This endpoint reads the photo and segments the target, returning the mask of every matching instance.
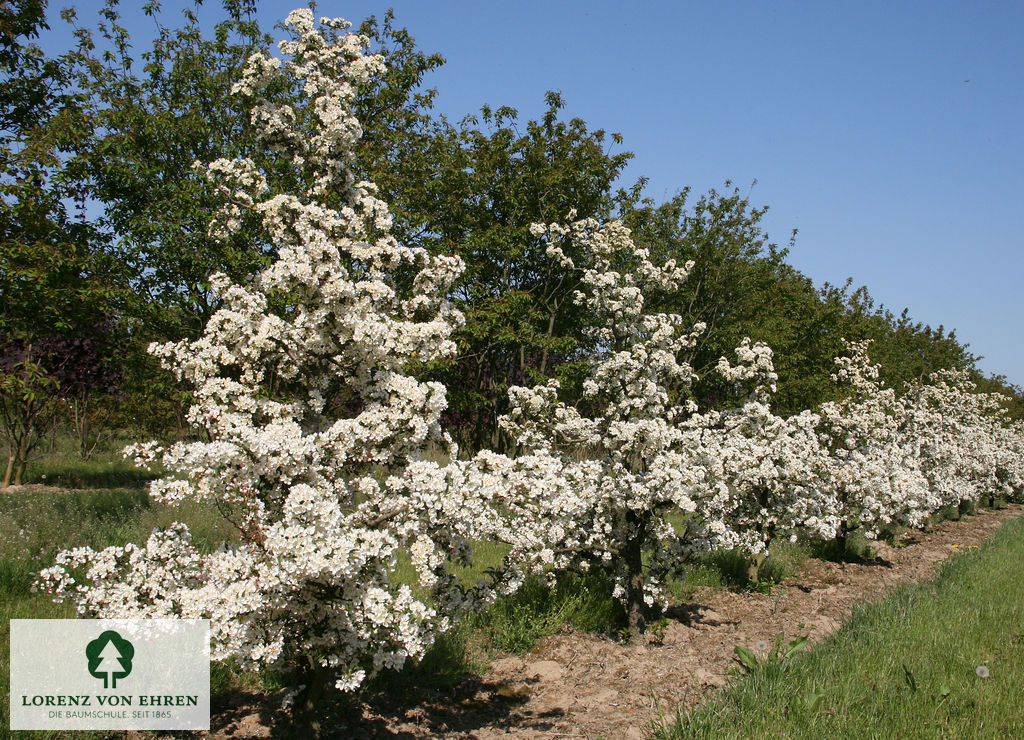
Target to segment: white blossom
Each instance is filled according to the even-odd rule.
[[[125,454],[144,466],[159,461],[170,475],[152,484],[151,495],[168,503],[198,498],[216,502],[238,529],[238,543],[207,554],[196,549],[184,524],[154,532],[144,546],[67,550],[40,577],[41,586],[73,602],[82,616],[208,618],[211,622],[214,659],[235,658],[243,667],[312,662],[335,673],[337,687],[351,691],[380,669],[393,669],[418,656],[462,613],[516,587],[522,575],[514,567],[503,581],[467,591],[459,586],[451,565],[468,557],[470,542],[487,537],[500,525],[482,488],[456,465],[425,461],[425,451],[456,457],[439,422],[446,407],[445,387],[411,377],[407,366],[449,356],[456,348],[450,336],[462,318],[445,298],[463,266],[457,257],[430,257],[424,250],[400,244],[390,232],[391,216],[372,183],[355,181],[350,169],[361,128],[351,110],[357,86],[382,69],[379,57],[365,54],[365,37],[340,34],[347,24],[326,19],[318,27],[307,9],[287,17],[293,38],[281,45],[285,60],[253,55],[234,91],[249,98],[263,148],[299,172],[306,189],[296,194],[270,194],[265,176],[253,160],[215,160],[204,169],[225,202],[210,228],[216,238],[230,238],[245,219],[261,225],[277,259],[245,285],[215,274],[209,282],[222,303],[199,338],[150,348],[192,390],[194,400],[187,417],[204,441],[183,441],[164,449],[152,442],[130,446]],[[279,77],[299,85],[314,116],[313,135],[302,129],[296,111],[261,100],[263,88]],[[393,576],[401,552],[409,553],[421,585],[433,590],[429,603]],[[272,309],[269,294],[289,296],[287,311]],[[343,194],[341,208],[326,205],[325,194]],[[401,289],[397,270],[413,274],[410,287]]]

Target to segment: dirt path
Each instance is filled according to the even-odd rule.
[[[694,704],[711,688],[727,683],[736,645],[761,648],[782,631],[788,639],[807,634],[815,643],[837,628],[849,615],[854,602],[876,598],[899,582],[924,580],[936,572],[937,565],[960,550],[983,543],[1001,524],[1024,513],[1022,504],[940,524],[933,533],[917,535],[916,540],[898,550],[878,543],[876,561],[866,564],[836,563],[809,559],[798,573],[773,589],[772,594],[740,593],[723,589],[699,589],[692,602],[675,608],[662,644],[619,644],[605,638],[573,633],[556,635],[542,642],[530,655],[498,659],[484,675],[447,694],[424,695],[418,703],[392,708],[363,706],[363,720],[339,729],[338,737],[471,738],[475,740],[557,738],[645,738],[659,705],[669,715],[677,706]],[[264,729],[250,717],[239,717],[233,721],[213,720],[222,737],[255,735]]]

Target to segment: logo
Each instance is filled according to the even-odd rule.
[[[131,642],[124,638],[117,631],[109,630],[102,633],[94,640],[88,643],[85,650],[88,661],[88,671],[94,678],[102,678],[104,682],[104,689],[117,689],[116,680],[126,677],[132,672],[132,660],[134,656],[134,647]]]
[[[64,737],[79,730],[209,730],[210,633],[208,620],[144,619],[112,619],[108,620],[12,619],[10,623],[10,730],[51,730]],[[5,728],[0,726],[0,738],[9,736]]]

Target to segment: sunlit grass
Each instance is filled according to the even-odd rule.
[[[969,550],[946,563],[932,582],[902,587],[882,601],[859,607],[845,626],[810,653],[755,670],[690,714],[660,723],[656,735],[664,740],[680,738],[821,738],[842,737],[913,738],[1024,737],[1024,706],[1020,699],[1024,676],[1024,590],[1021,586],[1020,563],[1024,561],[1024,519],[1005,524],[985,547]]]
[[[23,484],[42,484],[69,489],[138,487],[157,476],[158,472],[139,469],[131,461],[123,459],[122,452],[125,445],[137,440],[124,435],[116,435],[105,438],[95,449],[88,459],[82,459],[76,440],[66,434],[58,434],[54,439],[45,441],[42,446],[41,454],[30,461],[27,467]]]

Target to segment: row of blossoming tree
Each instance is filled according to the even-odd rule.
[[[921,526],[938,509],[993,496],[1020,497],[1024,476],[1024,428],[1003,418],[998,397],[974,392],[966,373],[944,371],[898,394],[880,383],[862,342],[837,361],[836,381],[849,387],[844,400],[783,418],[772,411],[775,374],[769,347],[745,341],[717,367],[724,380],[748,391],[746,404],[732,410],[701,410],[687,397],[695,372],[679,358],[701,340],[702,326],[685,326],[678,315],[648,312],[650,298],[683,282],[692,264],[654,264],[621,224],[585,220],[535,226],[534,234],[553,260],[579,274],[577,301],[593,318],[589,331],[597,352],[578,404],[561,402],[557,383],[512,389],[503,428],[517,442],[514,455],[485,450],[463,459],[441,424],[447,389],[414,377],[416,367],[456,351],[450,336],[462,319],[446,298],[462,261],[403,245],[391,234],[391,215],[373,185],[352,176],[353,150],[362,129],[351,109],[358,87],[381,72],[382,62],[346,24],[301,10],[286,20],[293,38],[280,44],[284,59],[254,55],[235,92],[250,99],[263,144],[297,183],[295,195],[269,197],[266,175],[248,158],[202,165],[225,199],[210,238],[230,239],[241,226],[257,224],[276,249],[276,261],[243,286],[218,275],[210,279],[222,303],[200,339],[150,347],[195,395],[188,419],[206,441],[134,445],[129,451],[142,466],[157,461],[170,474],[152,484],[151,495],[162,501],[211,500],[237,528],[237,541],[214,552],[199,551],[184,524],[154,532],[145,545],[65,551],[40,577],[41,586],[91,616],[207,618],[211,621],[214,659],[232,658],[245,667],[290,665],[307,674],[302,705],[309,711],[326,684],[353,691],[370,675],[417,658],[457,620],[516,590],[527,573],[607,571],[638,634],[664,601],[664,581],[698,550],[741,548],[756,568],[780,536],[843,540],[856,527],[873,537],[889,525]],[[510,554],[485,583],[461,584],[453,567],[472,560],[474,542],[507,542]],[[266,87],[294,85],[310,103],[301,111],[273,104]],[[414,565],[423,597],[394,575],[402,557]]]

